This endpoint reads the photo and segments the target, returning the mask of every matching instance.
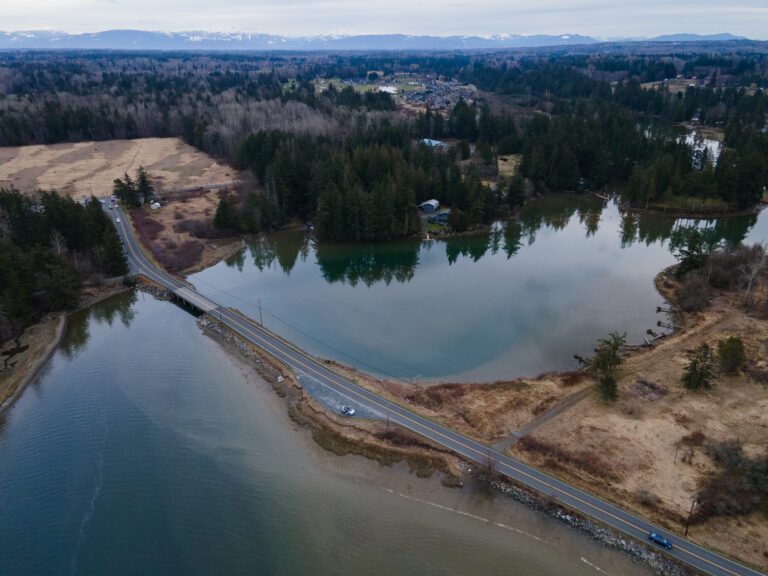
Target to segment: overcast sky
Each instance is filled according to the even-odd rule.
[[[648,36],[677,32],[708,33],[728,32],[753,38],[768,39],[768,0],[351,0],[0,0],[0,30],[8,31],[45,28],[74,32],[96,31],[117,28],[174,31],[188,30],[260,32],[290,36],[329,34],[395,33],[445,35],[534,34],[554,34],[577,33],[599,37]]]

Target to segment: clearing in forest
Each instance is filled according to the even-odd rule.
[[[56,189],[59,193],[77,196],[93,194],[103,196],[111,193],[114,179],[122,176],[127,172],[133,177],[140,165],[145,167],[159,191],[198,187],[232,182],[238,179],[237,171],[215,160],[206,154],[186,144],[178,138],[144,138],[144,139],[70,143],[0,148],[0,187],[14,187],[23,192]]]

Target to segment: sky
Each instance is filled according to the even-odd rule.
[[[756,39],[768,39],[768,0],[350,0],[0,0],[0,30],[7,31],[38,29],[51,29],[75,33],[120,28],[172,31],[256,32],[289,36],[332,34],[370,34],[393,33],[441,35],[544,34],[582,34],[602,38],[648,36],[681,32],[705,34],[727,32]]]

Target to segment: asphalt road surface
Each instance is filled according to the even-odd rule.
[[[704,573],[719,576],[760,576],[761,573],[691,542],[618,507],[474,440],[433,422],[350,381],[286,341],[276,336],[250,319],[222,307],[187,284],[158,268],[144,255],[121,207],[106,211],[114,219],[119,216],[120,222],[115,224],[125,246],[131,269],[181,296],[191,304],[219,320],[241,336],[290,367],[298,375],[307,375],[355,403],[365,406],[389,418],[390,422],[400,425],[431,440],[480,466],[492,465],[495,470],[522,485],[556,500],[572,510],[596,520],[632,538],[647,542],[650,531],[661,534],[674,544],[673,550],[663,550],[667,555]]]

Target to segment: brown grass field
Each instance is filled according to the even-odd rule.
[[[200,238],[196,231],[209,228],[219,200],[218,191],[203,187],[241,182],[241,173],[186,144],[178,138],[147,138],[143,139],[0,148],[0,187],[14,187],[25,193],[32,194],[39,190],[53,190],[76,197],[93,194],[103,196],[111,194],[114,179],[127,173],[133,177],[140,165],[145,168],[163,201],[161,210],[152,210],[148,207],[132,211],[132,219],[141,240],[158,262],[175,272],[188,272],[206,267],[240,248],[240,240]]]
[[[132,140],[118,140],[0,148],[0,187],[14,187],[23,192],[34,192],[40,189],[49,190],[56,189],[59,193],[77,196],[94,194],[100,196],[110,194],[114,180],[127,172],[133,177],[140,165],[146,168],[159,191],[208,185],[238,180],[238,172],[186,144],[178,138],[147,138]]]

